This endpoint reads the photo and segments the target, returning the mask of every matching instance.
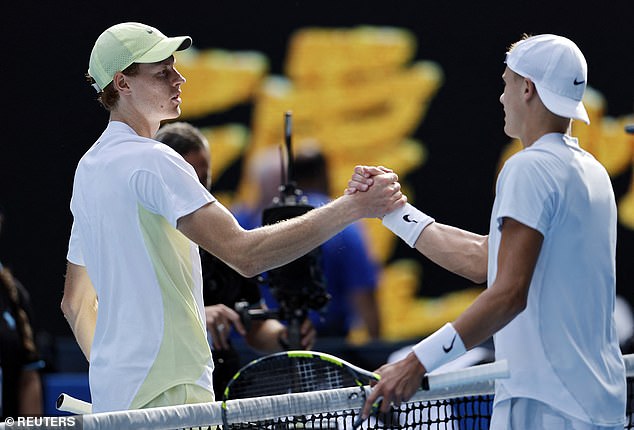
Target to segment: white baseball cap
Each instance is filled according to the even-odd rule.
[[[522,76],[529,79],[535,84],[539,97],[547,109],[551,112],[562,117],[575,119],[590,123],[588,115],[582,101],[587,83],[587,63],[582,53],[575,43],[565,37],[549,34],[544,34],[527,38],[516,43],[506,55],[506,63],[509,69]]]
[[[90,56],[88,73],[95,81],[94,86],[99,93],[113,80],[115,73],[124,70],[133,63],[152,63],[162,61],[169,57],[176,51],[187,49],[192,44],[192,40],[189,36],[167,37],[157,29],[148,25],[134,22],[127,22],[112,26],[103,32],[96,41]]]

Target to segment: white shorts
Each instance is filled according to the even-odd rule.
[[[595,425],[578,420],[552,408],[546,404],[536,400],[527,398],[511,398],[498,403],[494,408],[491,420],[490,430],[522,430],[529,429],[533,430],[544,429],[573,430],[622,430],[623,426],[608,427]]]

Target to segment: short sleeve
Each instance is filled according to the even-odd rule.
[[[151,212],[162,216],[175,228],[179,218],[195,211],[206,204],[215,201],[212,195],[200,183],[192,166],[187,163],[184,159],[170,148],[158,143],[148,155],[152,161],[144,164],[144,169],[135,171],[130,180],[130,186],[140,204]]]
[[[515,156],[507,161],[498,179],[497,190],[497,200],[496,211],[493,215],[496,219],[498,230],[502,226],[504,218],[508,217],[538,231],[543,235],[548,231],[555,207],[556,185],[553,178],[539,161],[539,159],[522,156]]]
[[[78,226],[75,222],[73,222],[70,236],[67,256],[67,260],[72,263],[81,266],[85,266],[83,255],[81,247],[81,239]]]

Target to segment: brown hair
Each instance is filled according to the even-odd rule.
[[[98,93],[97,98],[98,102],[108,111],[112,111],[116,106],[119,99],[119,94],[114,88],[111,81],[103,90]],[[139,68],[138,63],[133,63],[121,72],[128,76],[134,76],[139,73]],[[96,81],[88,74],[86,74],[86,78],[89,84],[93,85]]]

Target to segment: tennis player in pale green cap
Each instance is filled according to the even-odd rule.
[[[393,171],[377,176],[370,192],[343,196],[300,217],[250,231],[242,229],[231,214],[201,184],[192,166],[171,148],[152,139],[163,121],[176,118],[180,115],[181,86],[186,80],[175,68],[174,52],[188,48],[193,42],[188,36],[168,37],[155,28],[144,24],[128,22],[112,26],[99,36],[91,53],[88,74],[102,104],[110,114],[107,128],[81,159],[76,170],[70,207],[73,215],[62,309],[90,365],[90,386],[94,412],[100,412],[212,401],[212,360],[205,329],[199,244],[248,278],[285,264],[309,252],[353,222],[363,217],[379,217],[406,204]]]

